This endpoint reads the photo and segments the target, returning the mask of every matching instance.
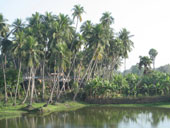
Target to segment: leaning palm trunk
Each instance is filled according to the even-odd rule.
[[[95,68],[95,67],[97,64],[98,60],[96,59],[90,71],[89,72],[88,76],[87,77],[87,82],[90,78],[92,73]]]
[[[63,84],[61,90],[58,91],[57,97],[57,101],[59,101],[62,91],[65,89],[65,84],[66,78],[65,80],[64,76],[63,74]],[[58,88],[60,88],[60,84],[58,84]],[[64,74],[64,72],[62,73]]]
[[[52,98],[53,100],[53,94],[56,87],[56,75],[54,73],[53,81],[53,85],[52,89],[49,100],[48,101],[46,105],[47,105],[53,101]],[[56,74],[56,71],[55,72]]]
[[[80,87],[80,85],[78,84],[78,87],[75,91],[74,98],[73,96],[73,101],[75,101],[79,91]],[[80,76],[81,66],[79,69],[78,75],[79,73],[78,80],[77,78],[78,83],[79,83],[79,82]]]
[[[28,97],[29,91],[30,91],[31,79],[31,72],[33,71],[31,71],[29,76],[30,78],[28,82],[28,86],[27,90],[26,95],[22,103],[23,105],[25,103]]]
[[[98,46],[93,54],[92,58],[83,76],[80,83],[80,86],[82,86],[82,84],[87,74],[87,73],[89,70],[93,62],[93,59],[95,55],[97,52]]]
[[[66,80],[68,80],[71,72],[74,66],[77,55],[76,52],[73,59],[73,62],[66,77]],[[65,88],[66,81],[64,80],[64,76],[63,79],[63,85],[61,89],[57,95],[57,102],[59,100],[62,92]],[[75,81],[75,72],[74,74],[74,83]],[[69,80],[68,83],[69,85]]]
[[[21,67],[21,62],[20,60],[19,66],[19,70],[17,82],[16,86],[15,95],[14,105],[16,105],[16,99],[18,91],[19,79],[20,79]]]

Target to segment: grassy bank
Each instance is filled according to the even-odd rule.
[[[48,114],[52,112],[66,111],[79,109],[80,108],[87,106],[88,104],[76,102],[69,101],[69,102],[62,103],[58,103],[54,105],[48,105],[48,107],[42,107],[42,106],[47,103],[35,103],[32,105],[34,109],[32,111],[28,111],[24,109],[27,105],[26,104],[22,105],[13,106],[12,104],[8,104],[5,106],[4,107],[1,103],[0,106],[0,119],[7,118],[15,117],[22,116],[20,115],[27,113],[32,113],[32,114],[36,113],[44,115],[42,114]]]
[[[27,106],[26,104],[22,105],[12,106],[12,104],[7,104],[9,105],[3,106],[4,105],[0,104],[0,119],[7,118],[17,117],[20,116],[25,113],[30,113],[34,114],[38,112],[38,114],[45,115],[50,113],[53,112],[67,111],[74,110],[84,107],[89,106],[104,106],[121,107],[152,107],[169,108],[170,110],[170,103],[163,102],[150,104],[111,104],[103,105],[93,104],[89,104],[81,102],[77,102],[67,101],[69,102],[62,103],[58,103],[54,105],[48,105],[48,107],[41,107],[46,103],[34,103],[33,106],[34,110],[29,112],[23,109],[24,108]],[[44,112],[40,113],[39,113],[40,111],[38,110],[42,110]]]

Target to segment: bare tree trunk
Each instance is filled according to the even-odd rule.
[[[21,62],[20,60],[19,66],[19,70],[17,82],[15,93],[15,98],[14,105],[16,105],[16,99],[18,91],[19,80],[21,71]]]

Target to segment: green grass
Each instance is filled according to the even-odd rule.
[[[68,102],[62,103],[58,103],[55,105],[48,105],[48,107],[43,107],[44,104],[47,104],[45,103],[35,103],[32,105],[34,109],[42,108],[44,113],[42,114],[48,114],[52,112],[66,111],[75,110],[79,108],[81,108],[87,106],[87,104],[77,102],[69,101]],[[20,116],[25,113],[27,113],[29,112],[22,109],[27,106],[27,104],[14,106],[13,107],[12,103],[8,103],[5,107],[4,105],[0,104],[0,119],[7,118],[16,117]],[[36,112],[37,111],[33,111],[31,112],[32,114]]]
[[[161,102],[157,103],[145,104],[105,104],[100,106],[106,106],[119,107],[154,107],[165,108],[169,108],[170,110],[170,103],[166,102]]]
[[[43,110],[43,112],[41,116],[46,115],[52,112],[56,112],[65,111],[75,110],[83,107],[90,106],[104,106],[121,107],[152,107],[169,108],[170,110],[170,103],[164,103],[166,102],[161,103],[145,104],[110,104],[104,105],[92,104],[88,104],[83,102],[79,102],[67,101],[69,102],[62,103],[58,103],[55,105],[48,105],[48,107],[41,107],[46,103],[34,103],[33,106],[36,109],[42,108]],[[27,104],[22,105],[12,106],[12,103],[9,103],[5,106],[4,107],[1,103],[0,106],[0,119],[7,118],[17,117],[20,116],[25,113],[28,113],[28,111],[23,111],[25,110],[21,109],[27,106]],[[34,110],[32,114],[37,114]]]
[[[24,107],[27,105],[22,105],[12,106],[12,104],[8,104],[5,106],[4,107],[1,103],[0,105],[0,119],[14,117],[20,116],[22,114],[27,112],[24,111],[20,109]]]

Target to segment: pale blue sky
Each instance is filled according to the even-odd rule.
[[[108,11],[112,13],[112,15],[115,19],[115,23],[113,26],[117,32],[122,28],[125,27],[132,33],[130,34],[136,35],[132,39],[135,45],[135,47],[129,55],[129,59],[127,61],[127,69],[132,65],[136,64],[139,60],[139,55],[147,55],[150,48],[155,48],[159,53],[156,60],[156,67],[166,64],[170,63],[170,4],[170,0],[0,0],[0,12],[8,19],[10,23],[14,21],[14,19],[19,18],[25,19],[27,17],[31,16],[32,13],[38,12],[43,13],[47,11],[55,14],[62,13],[69,14],[71,17],[71,10],[75,4],[79,4],[83,6],[86,12],[83,16],[83,21],[87,20],[91,20],[92,22],[97,23],[103,12]]]

